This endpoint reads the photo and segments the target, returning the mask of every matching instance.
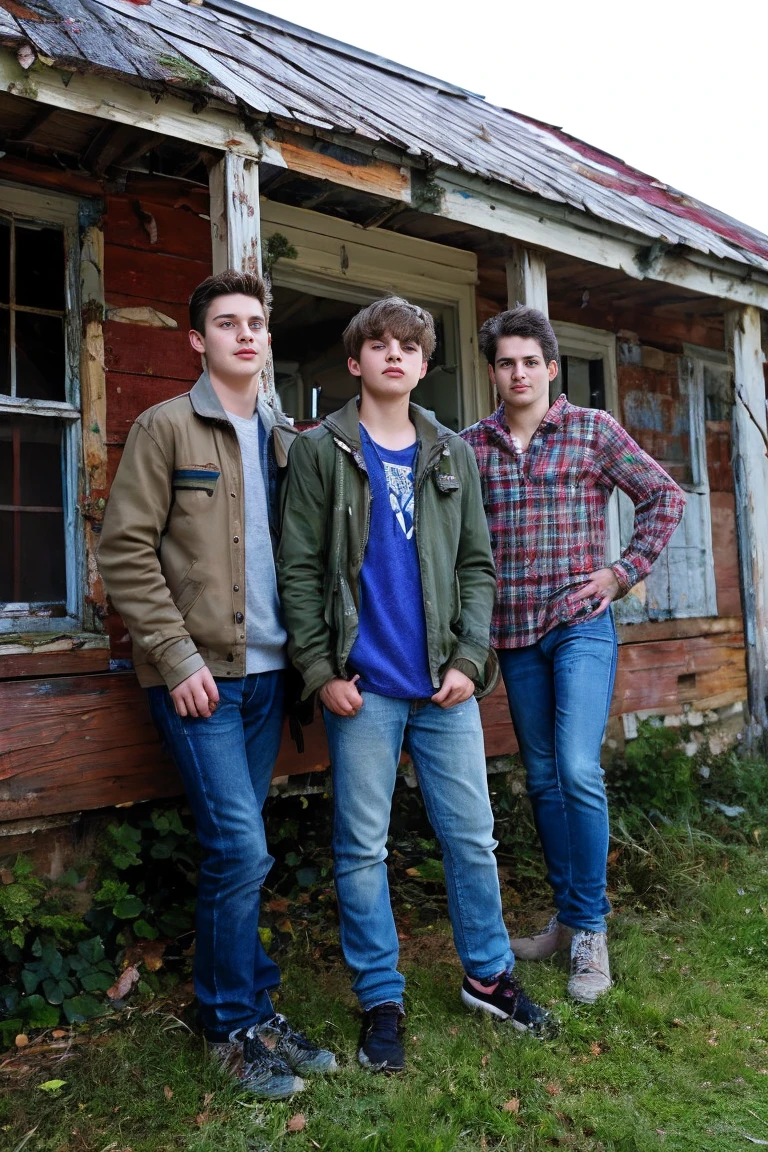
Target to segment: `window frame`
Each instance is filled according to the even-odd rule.
[[[34,602],[8,602],[0,608],[0,634],[40,632],[72,632],[82,628],[85,578],[85,544],[82,532],[78,530],[82,448],[82,419],[80,385],[81,327],[80,290],[81,266],[80,233],[80,200],[63,194],[52,194],[16,185],[0,183],[0,214],[39,225],[60,228],[63,233],[65,266],[65,402],[27,399],[0,394],[0,415],[47,418],[60,421],[62,430],[62,513],[65,542],[66,596],[63,616],[35,610]]]

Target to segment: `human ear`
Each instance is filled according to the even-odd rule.
[[[189,336],[190,344],[195,351],[204,356],[206,350],[204,338],[197,330],[189,330]]]
[[[428,368],[428,360],[423,360],[421,368],[419,378],[420,380],[424,378],[427,372]]]
[[[359,362],[353,358],[351,356],[348,360],[348,369],[350,373],[354,376],[360,377],[362,374]]]
[[[554,359],[548,363],[548,369],[549,381],[551,382],[555,380],[559,373],[559,368],[557,363]]]

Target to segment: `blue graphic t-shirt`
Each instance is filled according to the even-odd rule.
[[[372,498],[369,534],[360,577],[359,633],[349,657],[349,666],[360,675],[359,690],[402,699],[428,698],[435,693],[429,671],[425,616],[417,547],[414,531],[414,482],[413,469],[417,445],[395,451],[376,445],[361,424],[361,443],[368,472]]]

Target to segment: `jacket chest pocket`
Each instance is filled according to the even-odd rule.
[[[587,449],[581,449],[577,451],[542,452],[534,454],[529,461],[527,476],[529,482],[558,488],[573,493],[581,486],[588,482],[593,470],[593,453]]]
[[[208,508],[217,488],[221,475],[220,470],[213,465],[192,466],[176,468],[172,475],[172,491],[174,504],[179,511],[189,513],[198,513]]]

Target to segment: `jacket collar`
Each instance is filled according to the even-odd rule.
[[[207,371],[203,371],[189,393],[191,405],[196,414],[200,417],[230,424],[228,416],[219,399],[211,382]],[[276,409],[272,407],[259,395],[257,403],[257,409],[260,420],[266,432],[270,432],[277,425],[293,428],[285,417]]]
[[[323,423],[333,435],[340,438],[355,451],[359,451],[361,446],[358,398],[354,396],[342,409],[325,418]],[[428,460],[433,448],[453,435],[452,431],[438,422],[418,405],[409,404],[409,416],[416,429],[418,439],[423,450],[419,455],[422,460]]]

